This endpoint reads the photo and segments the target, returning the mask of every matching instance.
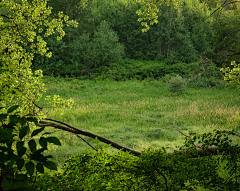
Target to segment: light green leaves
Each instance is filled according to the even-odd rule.
[[[158,22],[158,18],[157,14],[159,11],[158,5],[159,6],[166,3],[169,6],[174,5],[172,6],[176,7],[178,0],[135,0],[143,7],[137,11],[136,12],[139,16],[138,22],[141,22],[141,24],[144,28],[143,27],[142,32],[147,32],[150,28],[149,24],[151,25],[159,23]]]
[[[237,65],[234,60],[232,63],[231,61],[231,65],[235,66],[234,67],[232,70],[230,67],[225,68],[221,68],[221,71],[225,74],[224,79],[224,80],[228,82],[227,85],[227,86],[231,87],[235,87],[239,89],[240,91],[240,64]]]

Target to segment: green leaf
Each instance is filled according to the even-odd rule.
[[[37,171],[41,172],[39,173],[44,173],[44,169],[43,164],[39,163],[38,163],[36,167]]]
[[[57,165],[52,161],[47,161],[47,164],[43,166],[46,166],[48,169],[53,170],[57,170]]]
[[[28,145],[32,153],[34,153],[36,150],[36,144],[35,140],[30,140],[28,143]]]
[[[20,158],[24,155],[27,149],[24,147],[24,141],[20,141],[22,142],[17,142],[16,146],[18,155],[19,159]]]
[[[10,107],[7,111],[7,113],[11,113],[19,107],[19,105],[17,105]]]
[[[47,159],[48,158],[39,153],[35,153],[31,155],[31,160],[32,160],[46,164]]]
[[[20,117],[19,116],[18,121],[22,127],[23,126],[26,124],[26,120],[23,120],[25,119]]]
[[[21,149],[24,145],[24,141],[21,141],[17,142],[16,146],[17,150],[17,151]]]
[[[34,171],[34,166],[33,162],[29,161],[31,162],[26,163],[25,165],[27,172],[30,176],[32,176]]]
[[[7,118],[8,114],[0,114],[0,122],[1,122],[5,119]]]
[[[2,128],[0,128],[0,143],[7,143],[12,141],[13,140],[11,135],[10,135],[8,131]]]
[[[20,130],[19,135],[20,140],[21,139],[25,136],[26,136],[29,131],[29,126],[25,126]]]
[[[11,125],[16,125],[18,121],[19,117],[20,116],[15,115],[11,115],[9,116]]]
[[[24,155],[27,150],[25,147],[22,147],[22,148],[18,150],[18,157],[20,158]]]
[[[38,124],[38,119],[35,117],[29,117],[28,116],[27,121],[34,122],[37,127]]]
[[[16,162],[18,170],[20,171],[24,165],[25,161],[24,159],[20,159]]]
[[[39,139],[39,143],[43,148],[47,148],[47,143],[46,138],[42,137]]]
[[[61,147],[61,144],[58,138],[54,137],[49,137],[45,139],[47,140],[46,141],[50,143],[52,143],[56,145],[60,145]]]
[[[38,134],[43,131],[45,127],[42,127],[42,128],[34,130],[31,135],[31,137],[32,137]]]

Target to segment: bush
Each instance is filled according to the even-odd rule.
[[[38,178],[35,188],[46,191],[59,190],[57,191],[66,190],[70,191],[79,190],[129,190],[157,190],[161,191],[166,190],[176,191],[183,190],[200,190],[196,188],[206,188],[203,190],[239,190],[239,167],[238,163],[239,159],[239,146],[232,143],[232,139],[230,136],[235,135],[234,131],[228,132],[215,131],[198,135],[194,133],[190,133],[191,139],[186,136],[184,145],[178,148],[182,152],[175,151],[176,154],[168,154],[165,148],[145,150],[140,157],[135,156],[122,152],[116,154],[112,154],[103,149],[96,151],[81,154],[73,156],[66,161],[62,169],[65,172],[50,174],[46,173]],[[220,150],[221,149],[230,153],[214,157],[209,151],[217,146]],[[192,144],[197,142],[199,147],[203,148],[207,152],[197,152],[196,147]]]
[[[172,76],[170,80],[166,82],[168,83],[166,83],[167,85],[167,89],[172,93],[179,93],[183,91],[187,88],[187,81],[180,76]]]
[[[219,88],[224,88],[225,86],[225,82],[222,80],[217,79],[213,77],[208,78],[199,76],[201,77],[193,76],[195,77],[190,78],[188,82],[188,86],[191,87],[197,87],[210,88],[214,87]]]

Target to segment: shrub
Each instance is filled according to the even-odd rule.
[[[179,93],[183,91],[187,88],[187,83],[185,79],[184,79],[180,76],[172,76],[170,80],[166,82],[168,83],[166,83],[167,85],[167,89],[172,93]]]
[[[195,77],[190,78],[188,82],[188,86],[191,87],[197,87],[210,88],[214,87],[219,88],[224,88],[225,86],[225,82],[222,80],[217,79],[213,77],[208,78],[199,76],[201,77],[193,76]]]

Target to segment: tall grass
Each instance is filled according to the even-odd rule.
[[[166,90],[165,85],[162,81],[123,81],[119,82],[115,81],[92,81],[86,80],[82,81],[75,79],[64,79],[47,77],[44,80],[48,89],[47,93],[43,97],[56,94],[66,98],[73,98],[75,102],[73,108],[67,108],[64,114],[60,115],[58,110],[49,110],[48,117],[63,121],[77,128],[93,132],[110,139],[118,143],[140,151],[150,147],[169,147],[170,151],[176,146],[182,144],[184,140],[183,136],[173,128],[173,124],[186,135],[191,131],[201,133],[212,131],[214,129],[240,129],[239,122],[239,92],[234,89],[229,90],[225,89],[197,89],[189,88],[183,93],[177,96],[172,95]],[[63,146],[56,148],[52,148],[52,152],[57,152],[56,159],[60,163],[71,155],[80,153],[91,148],[75,136],[58,130],[55,135],[61,139]],[[89,138],[85,139],[96,147],[103,144]],[[43,106],[43,99],[41,99],[38,104]]]

